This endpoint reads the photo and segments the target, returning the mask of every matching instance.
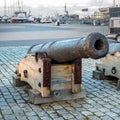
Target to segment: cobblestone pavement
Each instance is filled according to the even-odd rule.
[[[92,72],[94,68],[95,60],[87,59],[83,59],[83,84],[86,88],[87,92],[87,97],[84,99],[73,100],[69,101],[55,102],[50,104],[34,105],[29,102],[29,97],[27,93],[23,90],[23,87],[14,87],[12,83],[12,77],[14,74],[15,68],[15,64],[19,62],[19,61],[26,53],[29,47],[1,47],[0,50],[0,120],[68,120],[120,120],[120,91],[116,90],[117,83],[115,81],[101,80],[93,80],[92,77]]]

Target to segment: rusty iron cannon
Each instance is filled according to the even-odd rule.
[[[49,57],[53,60],[59,63],[67,62],[77,60],[75,59],[84,58],[90,58],[88,57],[95,59],[100,58],[105,56],[108,51],[108,43],[105,37],[102,35],[98,33],[93,33],[89,35],[88,34],[87,38],[72,39],[68,40],[59,41],[55,41],[33,46],[28,50],[28,54],[35,55],[37,53],[42,52],[46,53],[48,57]]]
[[[82,73],[82,58],[89,58],[98,59],[103,57],[107,55],[108,49],[108,42],[105,36],[99,33],[91,33],[85,38],[73,39],[57,41],[50,42],[32,46],[28,51],[26,57],[22,58],[18,65],[16,67],[16,75],[14,78],[13,82],[15,86],[19,86],[24,85],[24,82],[28,83],[32,88],[29,92],[30,101],[35,104],[38,104],[50,102],[64,100],[68,100],[73,99],[82,98],[86,96],[85,88],[82,85],[81,75]]]

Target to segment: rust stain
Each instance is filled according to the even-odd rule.
[[[76,60],[74,64],[75,68],[74,66],[74,83],[77,84],[81,84],[82,82],[81,78],[82,80],[81,76],[82,77],[81,73],[82,75],[82,63],[81,58],[80,60]]]
[[[50,87],[51,83],[51,59],[49,58],[44,58],[43,61],[43,87]]]

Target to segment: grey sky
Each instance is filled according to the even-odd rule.
[[[113,3],[113,0],[20,0],[18,1],[23,1],[24,5],[30,6],[33,7],[38,7],[39,5],[48,6],[62,6],[66,3],[70,5],[79,5],[83,6],[87,5],[85,6],[94,5],[102,5],[107,4],[108,5]],[[10,4],[14,4],[17,3],[18,0],[7,0],[6,1],[10,6]],[[4,4],[4,2],[5,0],[0,0],[0,4],[1,2],[0,6],[3,6]],[[116,2],[118,1],[120,0],[116,0]]]
[[[89,8],[90,12],[95,9],[97,8],[104,7],[112,6],[113,2],[113,0],[23,0],[23,6],[24,10],[28,12],[30,8],[32,14],[35,15],[51,15],[56,13],[57,12],[61,14],[64,12],[64,7],[65,3],[66,3],[68,11],[72,14],[74,13],[79,14],[81,14],[81,9],[84,8]],[[14,9],[15,11],[17,4],[18,6],[17,1],[19,0],[7,0],[5,1],[7,1],[7,13],[9,14],[13,14]],[[3,11],[4,6],[4,2],[5,0],[4,0],[0,0],[0,14],[4,14],[4,9]],[[120,0],[116,0],[118,1]]]

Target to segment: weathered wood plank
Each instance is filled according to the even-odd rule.
[[[93,72],[93,78],[99,80],[104,80],[106,78],[103,72],[96,70],[94,71]]]
[[[85,98],[86,96],[86,91],[84,87],[82,85],[81,90],[79,93],[73,94],[72,94],[71,90],[60,90],[52,91],[51,96],[47,98],[40,97],[42,96],[40,95],[39,91],[35,90],[36,89],[31,89],[29,92],[29,98],[31,103],[36,104],[48,103],[57,101],[68,100],[72,100],[76,99]]]
[[[117,53],[113,55],[109,54],[104,58],[102,58],[100,63],[96,63],[96,65],[100,72],[101,71],[102,71],[105,77],[106,76],[112,76],[117,78],[120,79],[120,52],[115,52]]]
[[[49,68],[50,69],[51,69],[50,75],[51,73],[50,87],[46,86],[44,86],[44,72],[47,72],[47,69],[43,68],[46,66],[44,60],[50,59],[48,58],[39,58],[36,62],[35,56],[28,55],[27,57],[23,58],[20,62],[18,66],[18,71],[21,75],[21,81],[25,81],[26,82],[31,86],[33,90],[30,90],[29,96],[30,94],[30,99],[34,104],[39,103],[51,102],[53,101],[66,100],[80,98],[86,95],[83,89],[81,89],[81,84],[75,84],[74,77],[75,79],[75,65],[70,63],[62,64],[51,64]],[[47,75],[46,77],[48,77]]]
[[[23,81],[21,81],[19,77],[15,76],[13,76],[13,84],[15,87],[19,87],[27,85],[27,83]]]

